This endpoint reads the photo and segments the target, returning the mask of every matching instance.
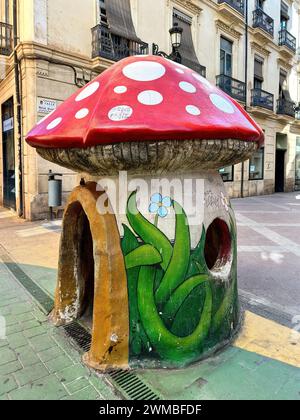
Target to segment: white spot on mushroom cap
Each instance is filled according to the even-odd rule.
[[[60,117],[58,118],[57,118],[50,123],[48,124],[47,129],[47,130],[51,130],[55,128],[62,122],[62,118]]]
[[[138,100],[141,104],[148,105],[157,105],[163,102],[163,97],[159,92],[151,90],[141,92],[138,96]]]
[[[80,110],[76,113],[75,118],[79,120],[84,118],[89,115],[89,110],[86,108],[84,108]]]
[[[114,92],[118,94],[122,94],[127,92],[127,87],[125,86],[118,86],[114,88]]]
[[[130,118],[133,113],[133,109],[129,106],[125,105],[121,105],[111,109],[108,114],[109,119],[113,121],[122,121],[127,119]]]
[[[197,107],[193,105],[188,105],[186,108],[187,113],[189,113],[191,115],[195,116],[199,116],[201,113],[200,109]]]
[[[233,114],[235,111],[233,105],[227,100],[221,96],[217,94],[211,94],[210,97],[211,102],[213,103],[215,107],[216,107],[223,112],[229,114]]]
[[[89,97],[95,93],[99,88],[100,87],[100,83],[97,81],[92,83],[82,90],[78,95],[75,100],[77,102],[81,101]]]
[[[150,61],[137,61],[139,62],[132,63],[124,67],[123,74],[128,78],[137,81],[153,81],[159,79],[164,76],[166,72],[166,68],[161,64],[156,62]]]
[[[177,73],[178,72],[180,74],[184,74],[184,70],[177,68],[175,69]]]
[[[179,83],[179,87],[184,91],[188,93],[196,93],[197,90],[195,86],[188,82],[183,81]]]

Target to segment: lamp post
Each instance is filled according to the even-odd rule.
[[[171,40],[172,48],[172,53],[169,55],[166,53],[160,50],[158,45],[154,43],[153,43],[152,47],[152,51],[153,55],[155,55],[162,56],[178,63],[182,63],[182,58],[178,50],[179,50],[180,46],[181,46],[182,40],[183,28],[179,27],[178,23],[174,23],[174,25],[169,31]]]

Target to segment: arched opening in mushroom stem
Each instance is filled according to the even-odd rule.
[[[95,276],[94,271],[93,242],[89,221],[81,205],[77,223],[77,233],[75,230],[74,244],[75,248],[77,245],[77,254],[75,270],[77,270],[77,275],[78,285],[80,292],[81,299],[80,300],[80,308],[79,315],[82,321],[92,330],[92,326],[94,302],[94,282]]]
[[[69,206],[65,214],[61,248],[61,268],[59,293],[62,297],[60,311],[60,315],[63,320],[68,323],[80,318],[88,327],[92,329],[94,298],[95,264],[93,252],[93,241],[90,224],[87,216],[81,204],[77,201]]]

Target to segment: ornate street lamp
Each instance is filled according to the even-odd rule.
[[[169,55],[164,52],[160,50],[158,45],[153,43],[152,48],[153,55],[159,55],[174,61],[180,63],[182,62],[182,58],[178,50],[179,50],[180,46],[181,46],[182,40],[183,28],[179,27],[178,23],[174,23],[174,25],[169,31],[171,40],[172,48],[172,53]]]

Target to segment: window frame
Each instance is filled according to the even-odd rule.
[[[222,178],[223,182],[225,183],[234,182],[235,174],[235,165],[230,165],[219,169],[219,173]],[[228,167],[231,167],[232,169],[232,176],[230,180],[224,180],[222,176],[222,173],[220,172],[223,168],[224,169]]]
[[[256,151],[256,153],[260,151],[262,151],[263,156],[262,160],[262,164],[261,175],[259,178],[251,178],[251,160],[253,159],[254,155],[249,159],[249,181],[260,181],[265,179],[265,148],[264,146],[262,147]]]

